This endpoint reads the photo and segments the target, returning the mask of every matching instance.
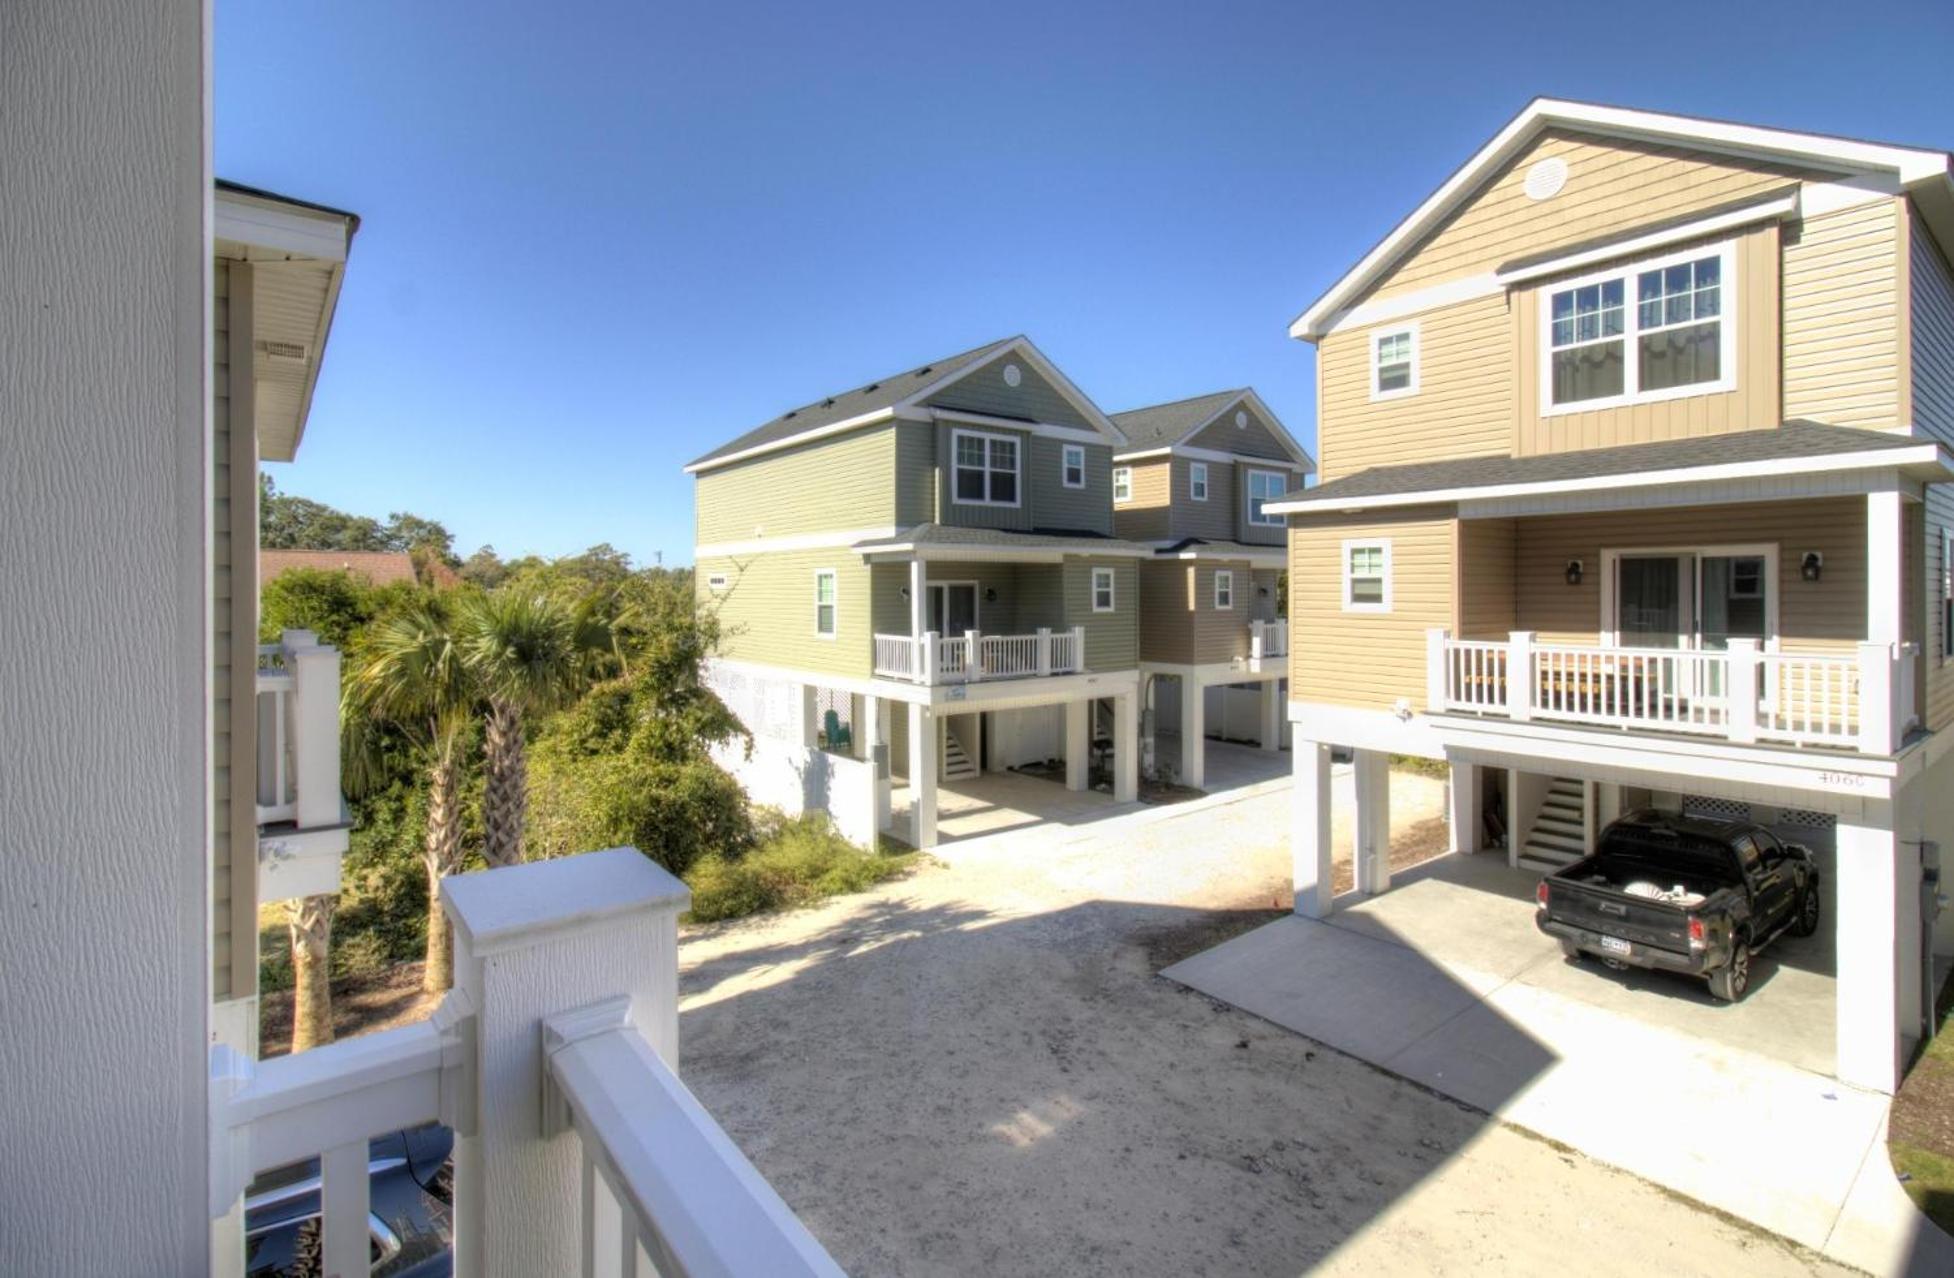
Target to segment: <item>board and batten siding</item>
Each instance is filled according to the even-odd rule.
[[[1091,429],[1096,425],[1022,355],[1010,352],[977,368],[925,400],[925,404],[938,408],[955,409],[1001,417]],[[1008,384],[1003,373],[1008,365],[1018,368],[1019,383],[1015,388]]]
[[[1401,698],[1414,707],[1425,706],[1428,628],[1453,626],[1455,513],[1452,507],[1419,507],[1390,516],[1298,521],[1292,516],[1289,590],[1291,699],[1390,711]],[[1350,540],[1390,542],[1392,610],[1383,613],[1343,611],[1343,545]]]
[[[1280,546],[1286,541],[1286,528],[1282,525],[1251,524],[1249,520],[1249,473],[1253,471],[1280,471],[1283,475],[1285,493],[1301,490],[1304,476],[1286,467],[1260,465],[1253,462],[1238,462],[1233,465],[1234,475],[1234,491],[1231,503],[1233,518],[1232,539],[1242,544]]]
[[[1434,229],[1366,294],[1382,298],[1493,270],[1506,263],[1783,190],[1816,171],[1710,153],[1684,147],[1597,136],[1570,129],[1549,129],[1484,182],[1478,192]],[[1525,192],[1526,173],[1537,161],[1557,157],[1567,165],[1566,185],[1549,200],[1532,200]]]
[[[1557,280],[1516,289],[1513,307],[1518,410],[1512,449],[1517,456],[1626,445],[1778,426],[1779,422],[1779,235],[1777,225],[1765,225],[1735,238],[1735,280],[1726,283],[1725,292],[1735,289],[1734,306],[1726,309],[1737,325],[1733,389],[1726,392],[1697,394],[1613,408],[1547,415],[1540,411],[1543,340],[1539,318],[1542,297],[1562,285]],[[1668,247],[1654,257],[1688,250]],[[1722,240],[1712,239],[1698,245],[1707,249]],[[1632,271],[1634,257],[1619,264]]]
[[[706,545],[822,532],[893,526],[896,522],[896,425],[882,425],[801,445],[703,472],[695,476],[696,543]]]
[[[849,677],[868,677],[872,667],[872,600],[870,567],[851,551],[841,547],[700,558],[694,569],[701,604],[716,611],[722,629],[721,656],[731,659]],[[836,573],[836,634],[832,639],[815,635],[815,571],[831,567]],[[727,578],[724,590],[714,591],[709,580],[720,573]]]
[[[1510,451],[1516,423],[1512,349],[1514,338],[1507,297],[1497,294],[1429,311],[1419,317],[1419,391],[1409,396],[1373,402],[1370,397],[1372,336],[1381,329],[1401,327],[1401,321],[1331,333],[1318,346],[1322,409],[1319,421],[1319,474],[1323,483],[1375,467],[1478,456],[1505,455]]]
[[[1883,199],[1809,218],[1786,240],[1783,253],[1783,417],[1872,428],[1899,425],[1900,389],[1899,202]]]
[[[936,431],[926,424],[900,424],[895,429],[895,525],[900,529],[937,520]]]
[[[1115,502],[1112,507],[1115,532],[1119,537],[1136,541],[1165,541],[1173,536],[1173,517],[1172,458],[1160,458],[1132,463],[1115,462],[1115,466],[1131,466],[1131,495],[1129,500]]]
[[[232,634],[233,587],[230,504],[230,264],[220,258],[213,263],[212,426],[212,614],[213,805],[211,818],[213,907],[212,996],[216,1002],[233,997],[233,899],[230,804],[233,779],[232,752]]]
[[[1927,485],[1924,507],[1925,538],[1924,557],[1930,604],[1925,628],[1926,688],[1926,727],[1938,732],[1954,724],[1954,660],[1944,655],[1948,649],[1944,627],[1944,615],[1940,603],[1951,566],[1946,562],[1944,532],[1954,528],[1954,484]]]

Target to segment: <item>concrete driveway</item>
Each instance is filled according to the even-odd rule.
[[[1167,977],[1816,1249],[1830,1248],[1854,1264],[1869,1262],[1858,1242],[1864,1222],[1842,1224],[1863,1168],[1872,1167],[1890,1186],[1881,1133],[1888,1098],[1846,1087],[1831,1078],[1834,1030],[1830,944],[1824,935],[1771,948],[1750,995],[1738,1005],[1718,1004],[1695,984],[1650,973],[1615,974],[1592,962],[1569,960],[1533,926],[1532,877],[1509,870],[1497,854],[1444,857],[1398,879],[1391,893],[1351,899],[1325,922],[1286,917],[1168,969]]]

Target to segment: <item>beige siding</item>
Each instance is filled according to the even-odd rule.
[[[1542,295],[1560,286],[1556,281],[1516,290],[1513,307],[1518,414],[1512,449],[1516,456],[1630,444],[1777,426],[1779,422],[1779,307],[1778,228],[1773,224],[1747,233],[1737,240],[1734,322],[1738,325],[1733,390],[1587,412],[1541,415],[1542,340],[1539,313]]]
[[[725,657],[843,676],[868,677],[872,668],[870,568],[844,548],[759,554],[737,557],[702,557],[695,566],[701,601],[717,610],[723,632],[721,652]],[[837,577],[837,634],[832,640],[815,636],[815,570],[833,567]],[[706,583],[713,574],[724,574],[729,581],[725,591],[714,594]]]
[[[1291,689],[1295,700],[1390,710],[1400,698],[1419,708],[1425,703],[1427,629],[1453,626],[1454,518],[1450,508],[1419,508],[1388,518],[1326,520],[1292,528],[1290,546]],[[1382,540],[1391,543],[1392,609],[1389,613],[1344,612],[1342,604],[1343,545],[1346,540]]]
[[[1419,317],[1419,391],[1411,396],[1377,402],[1370,400],[1370,349],[1374,328],[1356,328],[1325,337],[1319,348],[1320,395],[1319,468],[1324,482],[1374,467],[1463,457],[1506,454],[1511,450],[1515,418],[1512,346],[1514,338],[1506,297],[1493,295],[1426,313]]]
[[[703,544],[749,540],[760,537],[891,526],[896,523],[896,426],[886,425],[821,440],[698,474],[695,491],[697,542]]]
[[[1480,193],[1452,214],[1371,290],[1369,296],[1382,297],[1492,270],[1504,263],[1783,189],[1806,172],[1764,162],[1740,160],[1677,147],[1597,137],[1559,129],[1546,131],[1528,148],[1487,179]],[[1558,195],[1538,202],[1524,192],[1525,174],[1536,161],[1551,157],[1563,159],[1569,168],[1566,184]]]
[[[1510,518],[1460,521],[1456,526],[1458,531],[1456,595],[1457,636],[1462,638],[1495,639],[1504,637],[1519,627],[1515,588],[1516,556],[1516,521]]]
[[[1783,255],[1783,411],[1785,418],[1806,418],[1831,424],[1876,427],[1896,425],[1900,406],[1898,278],[1899,262],[1897,201],[1884,200],[1804,220],[1800,232],[1787,238]]]
[[[1131,500],[1113,504],[1114,525],[1117,536],[1140,541],[1166,540],[1172,536],[1172,499],[1170,458],[1161,458],[1135,463],[1114,463],[1130,466],[1132,473]]]
[[[1925,569],[1928,580],[1929,615],[1925,633],[1927,709],[1927,727],[1937,731],[1954,724],[1954,664],[1944,656],[1948,649],[1942,604],[1950,566],[1944,560],[1944,531],[1954,527],[1954,485],[1928,485],[1925,506],[1926,529],[1924,551]]]
[[[1944,442],[1954,445],[1954,276],[1947,259],[1917,216],[1909,216],[1909,327],[1912,421]]]
[[[1141,605],[1139,616],[1139,656],[1144,661],[1189,665],[1194,659],[1193,626],[1191,611],[1193,564],[1181,560],[1142,561],[1139,570]]]

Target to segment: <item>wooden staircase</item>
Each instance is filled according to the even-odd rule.
[[[1518,866],[1543,872],[1550,872],[1578,860],[1586,854],[1586,835],[1585,788],[1580,780],[1556,777],[1517,857]]]
[[[974,778],[979,775],[979,768],[969,756],[956,730],[946,723],[944,734],[943,757],[943,779],[954,780]]]

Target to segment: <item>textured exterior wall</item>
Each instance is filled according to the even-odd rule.
[[[896,522],[896,426],[886,424],[813,442],[705,472],[695,478],[696,540],[702,544],[748,541],[763,536],[778,536],[890,526]]]
[[[1230,409],[1220,418],[1186,441],[1188,446],[1284,461],[1293,460],[1270,424],[1255,410],[1245,403]],[[1242,416],[1242,423],[1237,425],[1237,413]]]
[[[1389,710],[1401,697],[1417,708],[1425,704],[1428,627],[1453,627],[1455,528],[1452,508],[1410,508],[1399,514],[1320,519],[1290,530],[1290,686],[1295,700]],[[1343,544],[1347,539],[1390,542],[1392,610],[1386,613],[1343,611]]]
[[[1783,411],[1785,418],[1808,418],[1830,424],[1880,428],[1899,424],[1900,290],[1898,273],[1906,246],[1899,236],[1898,201],[1883,200],[1806,219],[1796,235],[1787,237],[1783,252]]]
[[[207,593],[209,256],[204,223],[212,186],[204,130],[205,11],[197,0],[125,4],[96,0],[19,0],[0,7],[0,113],[10,142],[0,149],[0,190],[7,192],[0,247],[0,534],[15,552],[0,582],[0,694],[8,729],[0,741],[0,895],[12,908],[0,938],[0,1073],[8,1082],[0,1106],[0,1273],[55,1274],[98,1265],[141,1274],[202,1274],[208,1267],[206,1033],[209,981]]]
[[[717,609],[723,629],[721,653],[728,658],[845,676],[868,677],[872,666],[870,567],[845,546],[810,550],[699,559],[695,574],[701,602]],[[833,638],[817,638],[815,632],[815,571],[832,568],[836,574],[836,632]],[[726,590],[715,594],[707,583],[714,574],[726,575]]]

